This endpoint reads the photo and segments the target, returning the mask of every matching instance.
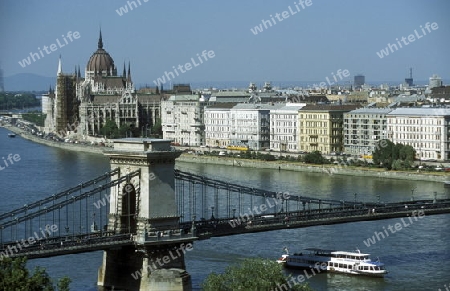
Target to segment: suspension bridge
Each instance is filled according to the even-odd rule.
[[[417,200],[388,203],[335,200],[303,196],[299,193],[286,193],[253,188],[174,169],[175,158],[181,153],[171,150],[170,141],[145,139],[124,139],[115,142],[114,149],[105,152],[111,163],[111,171],[68,189],[22,206],[0,215],[0,257],[11,257],[26,256],[31,259],[104,250],[104,262],[99,271],[99,286],[121,286],[137,290],[143,290],[156,283],[150,280],[138,282],[130,278],[124,279],[116,278],[122,269],[144,269],[155,259],[196,240],[207,239],[214,237],[283,229],[411,216],[420,211],[426,215],[450,213],[450,199]],[[176,268],[185,270],[184,256],[179,256],[160,269]],[[189,290],[189,281],[185,275],[181,275],[183,284],[179,290]]]

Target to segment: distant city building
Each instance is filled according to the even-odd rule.
[[[429,78],[429,86],[428,88],[430,89],[438,87],[441,87],[443,85],[442,80],[442,78],[435,74],[433,76]]]
[[[427,160],[433,159],[441,161],[450,159],[450,109],[446,108],[430,108],[398,108],[387,114],[388,139],[395,143],[399,143],[412,146],[416,151],[416,159]]]
[[[205,145],[212,147],[227,147],[229,144],[230,146],[232,125],[231,114],[231,109],[238,103],[218,103],[216,104],[207,106],[204,111],[205,137]]]
[[[200,146],[205,144],[204,135],[205,131],[204,122],[204,108],[206,103],[202,101],[198,95],[173,95],[167,100],[161,102],[161,114],[163,138],[172,140],[176,145],[189,146]]]
[[[231,121],[232,125],[231,132],[231,140],[230,144],[236,146],[248,146],[250,149],[257,150],[269,149],[270,145],[270,111],[276,109],[281,108],[285,104],[238,104],[231,109]]]
[[[414,86],[413,81],[412,72],[412,68],[410,68],[410,74],[409,78],[405,78],[405,83],[410,87]]]
[[[361,108],[344,113],[344,151],[346,154],[357,155],[371,155],[377,146],[380,140],[387,138],[387,114],[393,110],[389,108]]]
[[[298,152],[298,140],[299,126],[298,113],[300,109],[306,105],[306,103],[287,103],[286,105],[278,109],[274,109],[270,111],[270,149],[274,151],[279,151]]]
[[[354,76],[354,88],[357,89],[363,88],[362,87],[365,83],[365,76],[363,75],[358,75]]]
[[[305,151],[310,152],[315,151],[319,151],[324,154],[329,154],[333,152],[342,152],[344,148],[343,145],[343,114],[359,107],[356,105],[307,105],[299,110],[300,130],[299,146],[298,147],[300,151]]]
[[[442,86],[440,87],[435,87],[431,89],[431,93],[430,97],[434,100],[434,102],[440,103],[447,104],[450,102],[450,86]]]

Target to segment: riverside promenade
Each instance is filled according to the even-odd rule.
[[[60,142],[51,140],[48,140],[32,134],[22,129],[15,126],[10,125],[6,125],[0,126],[8,130],[17,134],[25,139],[41,144],[57,148],[74,151],[91,153],[96,154],[103,154],[104,149],[105,151],[105,146],[99,146],[87,145],[71,143]]]
[[[281,161],[265,161],[248,159],[244,159],[222,156],[211,156],[183,153],[177,160],[178,162],[210,164],[225,165],[237,167],[270,169],[279,170],[285,170],[303,172],[321,173],[329,175],[346,175],[362,177],[375,177],[391,179],[442,182],[450,180],[450,174],[443,172],[424,172],[400,171],[388,171],[384,169],[376,168],[367,168],[357,167],[339,164],[314,165],[297,162]],[[73,151],[84,152],[103,155],[103,151],[109,148],[104,146],[97,146],[60,142],[45,139],[31,134],[23,129],[9,125],[3,125],[3,127],[31,141],[49,146]]]
[[[178,158],[177,161],[182,162],[194,163],[211,164],[225,165],[237,167],[254,168],[261,168],[279,170],[285,170],[303,172],[321,173],[329,175],[346,175],[362,177],[376,177],[390,179],[411,180],[424,181],[443,182],[450,179],[450,174],[443,172],[426,172],[398,171],[389,171],[379,168],[367,168],[350,166],[338,164],[338,165],[333,164],[317,165],[307,164],[299,162],[279,161],[266,161],[247,159],[241,159],[229,157],[217,156],[209,156],[190,154],[185,153]]]

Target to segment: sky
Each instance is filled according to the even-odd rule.
[[[167,72],[173,83],[244,81],[316,81],[335,80],[341,83],[351,82],[356,74],[366,75],[366,82],[401,81],[409,75],[409,67],[413,68],[414,80],[427,80],[432,74],[437,74],[445,80],[450,78],[450,19],[448,15],[450,0],[382,0],[372,1],[350,0],[301,0],[232,0],[222,1],[200,0],[183,1],[179,0],[121,0],[71,1],[1,0],[0,5],[0,66],[6,76],[22,73],[32,73],[48,77],[56,75],[59,55],[61,55],[63,72],[72,73],[77,65],[81,66],[82,75],[92,53],[96,50],[100,26],[102,30],[104,49],[110,54],[118,68],[118,72],[122,72],[123,64],[130,62],[132,78],[135,83],[152,85]],[[42,52],[40,59],[31,60],[29,65],[23,62],[32,53],[39,54],[39,47]],[[52,50],[43,51],[43,47],[55,44]],[[390,54],[379,56],[381,50],[385,50]],[[68,33],[79,37],[69,39]],[[349,71],[344,77],[343,70]],[[197,54],[203,59],[201,63]]]

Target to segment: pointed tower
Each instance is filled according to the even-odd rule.
[[[127,82],[131,84],[132,83],[131,78],[130,61],[128,67]]]
[[[61,54],[59,57],[58,68],[57,75],[63,74],[62,73],[62,67],[61,58]]]
[[[98,44],[98,49],[103,49],[103,48],[102,33],[100,28],[100,30]]]
[[[125,78],[126,78],[126,66],[124,61],[123,70],[122,77]]]

